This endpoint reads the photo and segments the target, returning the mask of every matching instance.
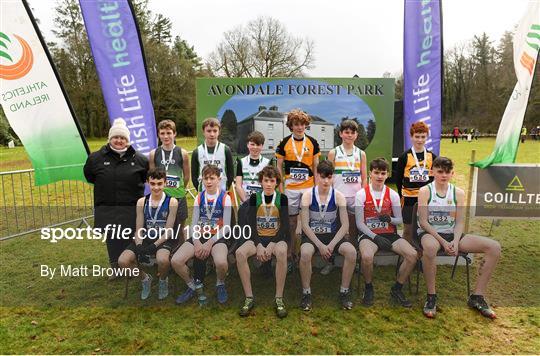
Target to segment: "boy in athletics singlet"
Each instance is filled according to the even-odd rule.
[[[313,138],[305,134],[306,127],[311,123],[311,118],[304,112],[300,110],[293,110],[287,114],[286,125],[292,133],[281,141],[276,150],[277,167],[284,180],[283,186],[280,185],[280,191],[288,197],[290,222],[289,226],[291,238],[290,240],[288,254],[290,258],[294,255],[300,230],[300,225],[297,226],[297,220],[300,209],[300,205],[303,193],[310,191],[315,184],[315,178],[314,174],[318,164],[320,153],[318,142]],[[292,261],[288,266],[288,271],[292,270]]]
[[[252,194],[249,198],[250,207],[248,217],[249,226],[251,226],[251,236],[247,239],[242,239],[242,244],[236,251],[236,258],[238,271],[246,297],[239,316],[247,316],[254,307],[254,300],[250,277],[250,271],[248,261],[249,257],[256,255],[257,259],[263,263],[271,263],[272,256],[276,256],[275,280],[276,278],[275,305],[276,313],[281,319],[288,314],[283,301],[283,294],[287,269],[287,242],[289,238],[288,217],[288,200],[285,195],[276,190],[281,180],[278,170],[272,166],[266,166],[258,173],[258,179],[262,187],[262,191]]]
[[[468,299],[468,306],[480,312],[484,316],[492,319],[496,318],[495,312],[490,308],[484,296],[490,278],[495,268],[501,253],[501,245],[496,241],[479,235],[464,234],[465,216],[465,192],[449,182],[453,175],[453,162],[447,157],[437,157],[433,163],[434,181],[428,185],[420,188],[418,199],[418,235],[423,249],[422,264],[427,290],[427,296],[423,311],[424,315],[429,318],[434,318],[437,310],[436,306],[437,298],[435,286],[436,274],[436,255],[441,248],[449,255],[455,256],[460,252],[484,254],[474,292]]]
[[[237,160],[235,184],[236,190],[241,202],[248,200],[251,194],[262,191],[261,185],[258,179],[258,173],[266,166],[270,165],[270,160],[262,156],[261,153],[265,140],[264,135],[258,131],[253,131],[247,137],[249,154],[242,159],[238,158]]]

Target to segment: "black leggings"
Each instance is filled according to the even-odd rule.
[[[203,282],[206,274],[206,269],[207,259],[202,260],[196,257],[194,257],[193,262],[194,275],[194,279]]]

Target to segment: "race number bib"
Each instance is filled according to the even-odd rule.
[[[428,222],[432,225],[439,225],[443,226],[452,225],[454,224],[454,218],[455,217],[451,216],[450,212],[442,211],[431,211],[429,214],[428,218]]]
[[[342,179],[344,183],[349,184],[355,184],[359,182],[360,178],[360,172],[343,172],[342,175]]]
[[[277,230],[279,226],[278,218],[274,217],[273,217],[269,219],[268,220],[263,217],[257,217],[257,225],[258,229],[271,230]]]
[[[428,170],[424,170],[421,174],[417,167],[410,169],[409,181],[412,183],[413,182],[428,182],[429,180],[429,172]]]
[[[366,224],[369,229],[372,230],[384,229],[388,229],[389,225],[387,222],[384,222],[380,220],[377,218],[367,218],[366,220]]]
[[[326,234],[331,233],[331,224],[329,223],[311,223],[310,226],[312,230],[315,234]]]
[[[213,232],[217,231],[219,227],[218,223],[218,219],[215,218],[209,219],[206,217],[201,217],[199,221],[199,225],[203,227],[205,226],[209,226],[212,232]]]
[[[302,182],[308,180],[309,176],[309,172],[307,168],[291,168],[290,171],[290,178],[293,180],[298,182]]]
[[[167,175],[166,178],[166,187],[169,188],[179,188],[180,186],[180,178],[176,176],[172,175]]]

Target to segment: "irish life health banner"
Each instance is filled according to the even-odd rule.
[[[136,23],[130,3],[126,0],[114,1],[88,0],[79,0],[90,44],[100,81],[111,124],[117,118],[124,118],[130,131],[131,144],[139,152],[148,155],[151,150],[157,146],[156,129],[154,114],[142,46]]]
[[[20,0],[1,1],[0,42],[0,91],[2,108],[13,130],[17,133],[29,156],[35,171],[35,184],[42,185],[61,180],[77,180],[86,181],[83,174],[83,167],[89,152],[60,82],[27,4]]]
[[[440,146],[442,111],[442,21],[440,0],[405,0],[404,23],[404,99],[403,103],[404,111],[404,149],[409,149],[412,145],[409,132],[410,125],[418,121],[424,121],[430,128],[430,135],[426,143],[426,147],[438,155]]]

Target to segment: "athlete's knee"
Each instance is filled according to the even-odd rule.
[[[486,253],[491,255],[495,257],[499,257],[501,253],[501,246],[499,242],[494,240],[491,240],[487,248],[487,249]]]
[[[242,249],[238,249],[237,251],[236,249],[235,255],[238,262],[246,262],[248,257],[246,251]]]
[[[350,262],[354,262],[356,259],[357,255],[356,251],[353,246],[346,246],[344,249],[343,254],[344,258]]]
[[[165,253],[159,253],[157,254],[156,255],[156,261],[159,267],[160,266],[169,266],[170,264],[169,255]]]
[[[361,260],[363,264],[373,264],[374,258],[373,252],[372,254],[371,251],[362,251],[360,252],[361,256]]]
[[[311,261],[313,255],[313,251],[310,249],[306,248],[302,248],[301,250],[300,257],[301,262],[306,263]]]
[[[227,258],[214,258],[214,262],[216,269],[227,269],[228,267],[228,263]]]
[[[278,245],[275,248],[274,253],[276,257],[277,260],[282,260],[287,258],[287,250],[286,246]]]
[[[404,257],[407,262],[412,263],[416,263],[418,256],[417,251],[413,249],[409,251],[407,251],[405,252]]]
[[[171,260],[171,264],[175,269],[177,268],[181,268],[186,265],[186,260],[183,256],[179,254],[175,254]]]
[[[121,254],[118,260],[118,263],[119,267],[124,268],[128,267],[132,264],[133,260],[132,256],[130,254],[124,253],[122,254]]]

